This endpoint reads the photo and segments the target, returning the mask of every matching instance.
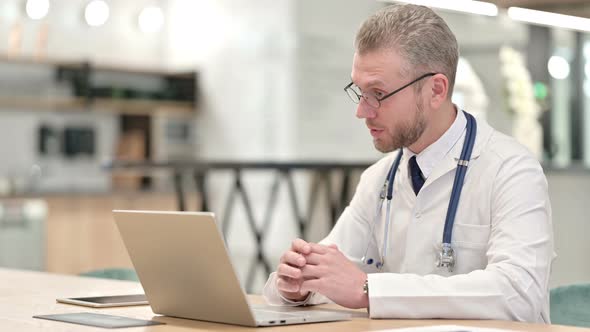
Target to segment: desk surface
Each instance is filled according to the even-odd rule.
[[[92,312],[110,314],[143,319],[153,319],[166,322],[167,325],[127,329],[131,331],[157,331],[161,332],[200,331],[225,331],[243,329],[244,327],[159,316],[155,315],[148,306],[118,308],[94,309],[58,303],[54,300],[59,297],[91,296],[142,293],[141,285],[135,282],[117,281],[78,277],[36,272],[0,269],[0,331],[108,331],[104,329],[36,319],[32,319],[33,315],[79,312]],[[458,321],[436,320],[371,320],[363,310],[349,310],[333,305],[325,305],[324,307],[352,312],[355,317],[353,321],[260,328],[261,331],[271,332],[277,329],[286,330],[304,329],[308,331],[362,331],[426,325],[438,325],[449,324],[499,328],[523,331],[557,332],[572,331],[590,331],[586,329],[553,325],[545,325],[500,321]],[[260,301],[260,297],[254,296],[254,300]]]

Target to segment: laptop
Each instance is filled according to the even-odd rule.
[[[174,212],[113,210],[114,216],[117,226],[139,278],[153,312],[159,314],[176,317],[247,326],[271,326],[345,320],[350,319],[351,315],[339,312],[313,309],[309,310],[271,306],[251,306],[239,282],[221,235],[215,222],[215,214],[206,212]]]

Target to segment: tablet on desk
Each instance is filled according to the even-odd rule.
[[[147,305],[149,304],[145,295],[143,294],[137,294],[133,295],[125,295],[107,296],[87,297],[69,298],[65,298],[57,299],[58,302],[63,303],[79,305],[98,308],[109,307],[127,306],[140,305]]]

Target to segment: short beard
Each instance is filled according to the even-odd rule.
[[[426,121],[423,109],[422,101],[418,100],[416,107],[416,112],[413,121],[409,123],[402,123],[389,134],[390,142],[375,140],[374,145],[377,150],[383,153],[388,153],[404,147],[408,147],[417,141],[423,134],[426,128]]]

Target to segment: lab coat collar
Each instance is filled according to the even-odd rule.
[[[447,131],[433,143],[427,147],[417,156],[416,160],[425,179],[429,177],[432,172],[440,162],[449,152],[455,144],[462,136],[466,126],[467,120],[460,110],[456,113],[455,119]],[[404,156],[406,156],[406,161],[416,154],[406,147],[404,150]]]
[[[461,136],[450,150],[440,162],[440,164],[435,167],[429,177],[427,178],[423,188],[428,186],[428,185],[447,173],[453,170],[457,167],[457,163],[460,157],[465,139],[466,129],[465,127]],[[477,119],[476,122],[477,124],[475,144],[471,156],[471,160],[477,159],[480,155],[491,135],[493,130],[485,121]],[[460,110],[460,116],[465,116],[464,112]]]
[[[490,137],[493,130],[484,120],[476,119],[477,126],[476,131],[476,138],[474,147],[472,152],[471,159],[475,159],[478,158]],[[451,149],[449,155],[455,163],[459,160],[463,148],[464,140],[465,142],[466,127],[461,137]],[[464,111],[460,111],[462,115],[465,116]]]

